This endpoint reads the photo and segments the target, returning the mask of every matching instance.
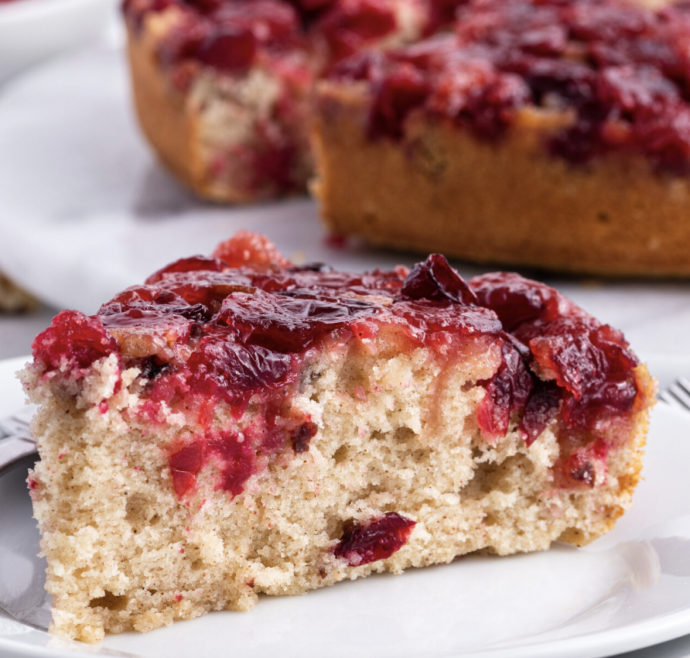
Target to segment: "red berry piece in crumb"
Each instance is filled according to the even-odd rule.
[[[196,476],[202,467],[203,459],[203,444],[199,441],[171,455],[170,465],[173,487],[178,498],[181,499],[187,492],[191,490],[196,481]]]
[[[519,427],[521,433],[528,447],[536,440],[551,421],[557,415],[560,405],[561,396],[557,386],[554,382],[546,382],[536,379],[534,383],[534,387],[527,401]]]
[[[359,566],[391,557],[396,552],[406,544],[416,523],[396,513],[391,512],[362,524],[352,524],[345,528],[345,532],[334,550],[334,554],[338,557],[347,560],[349,566]]]
[[[213,253],[213,257],[223,261],[230,267],[235,268],[246,266],[258,271],[270,271],[277,268],[289,267],[291,263],[285,258],[265,236],[245,230],[240,230],[231,238],[221,243]]]
[[[310,440],[317,434],[318,428],[316,424],[310,421],[307,421],[299,426],[291,438],[291,442],[294,450],[297,454],[305,452],[309,449]]]
[[[230,493],[234,497],[242,493],[246,482],[257,470],[255,449],[248,438],[230,434],[208,440],[208,450],[220,460],[222,477],[221,487]]]
[[[256,53],[256,39],[252,31],[246,29],[223,26],[218,29],[201,43],[197,49],[196,58],[202,63],[222,71],[233,73],[242,73],[248,70],[253,63]]]
[[[492,440],[506,435],[511,415],[523,409],[532,391],[534,385],[532,377],[521,354],[512,343],[506,341],[502,347],[502,362],[495,376],[485,384],[487,393],[480,404],[478,410],[478,423],[484,435]]]

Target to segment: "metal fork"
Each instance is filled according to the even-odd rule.
[[[674,408],[686,411],[690,411],[690,381],[684,377],[679,377],[667,388],[659,392],[658,396],[659,400]]]
[[[36,406],[30,405],[10,416],[0,420],[0,470],[24,457],[37,452],[36,444],[30,432],[29,423],[35,412]]]

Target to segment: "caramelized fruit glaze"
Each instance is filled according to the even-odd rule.
[[[684,2],[655,11],[616,0],[472,0],[459,9],[453,31],[388,53],[362,53],[339,64],[331,74],[334,79],[367,80],[373,89],[373,106],[369,120],[370,137],[400,138],[408,115],[415,110],[465,126],[481,139],[497,140],[507,132],[521,108],[535,107],[546,112],[560,112],[566,125],[552,137],[546,147],[555,155],[574,163],[584,163],[596,156],[613,151],[642,153],[657,169],[679,175],[690,174],[690,72],[687,47],[690,43],[690,3]]]
[[[646,403],[636,377],[637,361],[620,332],[593,319],[550,287],[507,273],[486,274],[465,282],[441,255],[435,254],[413,267],[357,274],[338,272],[323,264],[292,265],[263,237],[243,231],[219,246],[213,257],[184,258],[153,274],[144,285],[131,287],[104,304],[91,318],[75,311],[62,311],[33,343],[34,358],[44,378],[84,379],[96,361],[115,354],[120,373],[129,367],[140,370],[140,405],[123,412],[152,427],[166,422],[166,411],[182,412],[195,432],[194,438],[169,448],[169,464],[175,493],[183,501],[195,491],[197,475],[209,460],[221,466],[218,487],[239,496],[250,476],[264,469],[276,456],[304,453],[318,430],[312,419],[290,410],[290,399],[321,354],[350,345],[375,345],[380,332],[394,332],[404,349],[427,348],[443,363],[448,363],[463,344],[480,339],[499,348],[503,358],[493,378],[479,383],[488,391],[479,406],[478,422],[485,440],[492,442],[515,426],[529,446],[559,412],[563,438],[559,468],[565,487],[594,486],[594,460],[604,460],[617,435],[615,429]],[[405,542],[414,523],[395,514],[347,529],[335,552],[353,565],[398,549]],[[225,409],[231,420],[220,426],[213,419],[219,409]],[[103,400],[100,411],[108,411],[108,400]]]

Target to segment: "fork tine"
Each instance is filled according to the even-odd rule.
[[[684,408],[676,398],[670,394],[669,390],[663,390],[658,393],[658,399],[662,402],[674,408],[678,409],[682,409]]]
[[[677,381],[668,389],[668,393],[686,410],[690,410],[690,393],[684,390],[684,389]]]
[[[690,381],[684,377],[680,377],[676,380],[675,384],[681,388],[684,392],[686,394],[690,397]]]

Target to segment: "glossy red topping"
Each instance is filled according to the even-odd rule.
[[[382,38],[395,30],[397,26],[396,18],[391,3],[380,0],[343,0],[332,5],[330,10],[321,19],[318,25],[318,29],[324,36],[329,46],[332,59],[336,61],[359,51],[371,41]]]
[[[165,36],[160,52],[164,63],[171,64],[186,60],[197,61],[225,72],[237,73],[246,68],[255,60],[256,48],[279,53],[286,48],[298,48],[310,53],[319,66],[330,64],[379,42],[399,28],[399,21],[395,9],[395,0],[123,0],[124,12],[136,26],[140,26],[144,15],[174,7],[185,16],[172,32]],[[450,4],[458,4],[459,0],[417,0],[421,19],[429,27],[447,24],[451,18]]]
[[[291,416],[285,403],[297,389],[305,360],[338,344],[375,341],[380,332],[391,330],[412,349],[423,344],[444,359],[452,359],[457,347],[477,336],[496,342],[503,359],[493,378],[482,383],[488,391],[479,408],[478,423],[487,440],[495,440],[517,424],[528,444],[535,440],[561,409],[563,422],[580,433],[585,443],[597,439],[611,420],[629,414],[639,394],[634,371],[637,361],[620,332],[597,322],[551,288],[513,274],[498,273],[477,277],[466,283],[441,255],[433,255],[409,271],[405,268],[361,274],[339,273],[324,265],[291,266],[265,238],[244,231],[218,247],[214,259],[199,256],[180,260],[152,275],[145,284],[126,289],[89,318],[75,312],[62,312],[34,342],[34,359],[47,372],[81,373],[91,364],[115,352],[124,369],[136,367],[144,380],[139,413],[150,422],[165,422],[166,409],[182,413],[199,434],[193,445],[174,452],[171,462],[173,484],[180,497],[192,490],[203,453],[218,462],[223,481],[218,484],[237,496],[246,480],[280,451],[305,452],[319,428],[308,418]],[[217,404],[224,403],[239,422],[236,434],[218,436],[213,427]],[[251,400],[254,417],[248,426],[245,415]]]
[[[548,149],[575,164],[616,149],[643,153],[658,168],[678,174],[687,174],[690,160],[690,76],[687,60],[690,26],[690,3],[681,3],[656,11],[614,0],[472,0],[459,10],[454,35],[434,38],[380,57],[363,54],[332,71],[335,78],[370,80],[374,95],[370,123],[371,136],[401,137],[409,113],[419,110],[435,117],[449,117],[484,139],[496,139],[503,135],[520,109],[531,105],[552,112],[572,111],[573,117],[551,138]]]
[[[50,326],[33,341],[32,348],[36,357],[48,371],[65,369],[74,370],[87,368],[96,361],[118,351],[118,342],[107,333],[101,322],[95,318],[89,318],[76,311],[63,311],[54,318]]]
[[[390,512],[381,517],[361,524],[351,524],[345,528],[344,534],[334,549],[334,553],[337,557],[347,560],[349,566],[360,566],[390,557],[406,544],[416,523],[396,513]]]

